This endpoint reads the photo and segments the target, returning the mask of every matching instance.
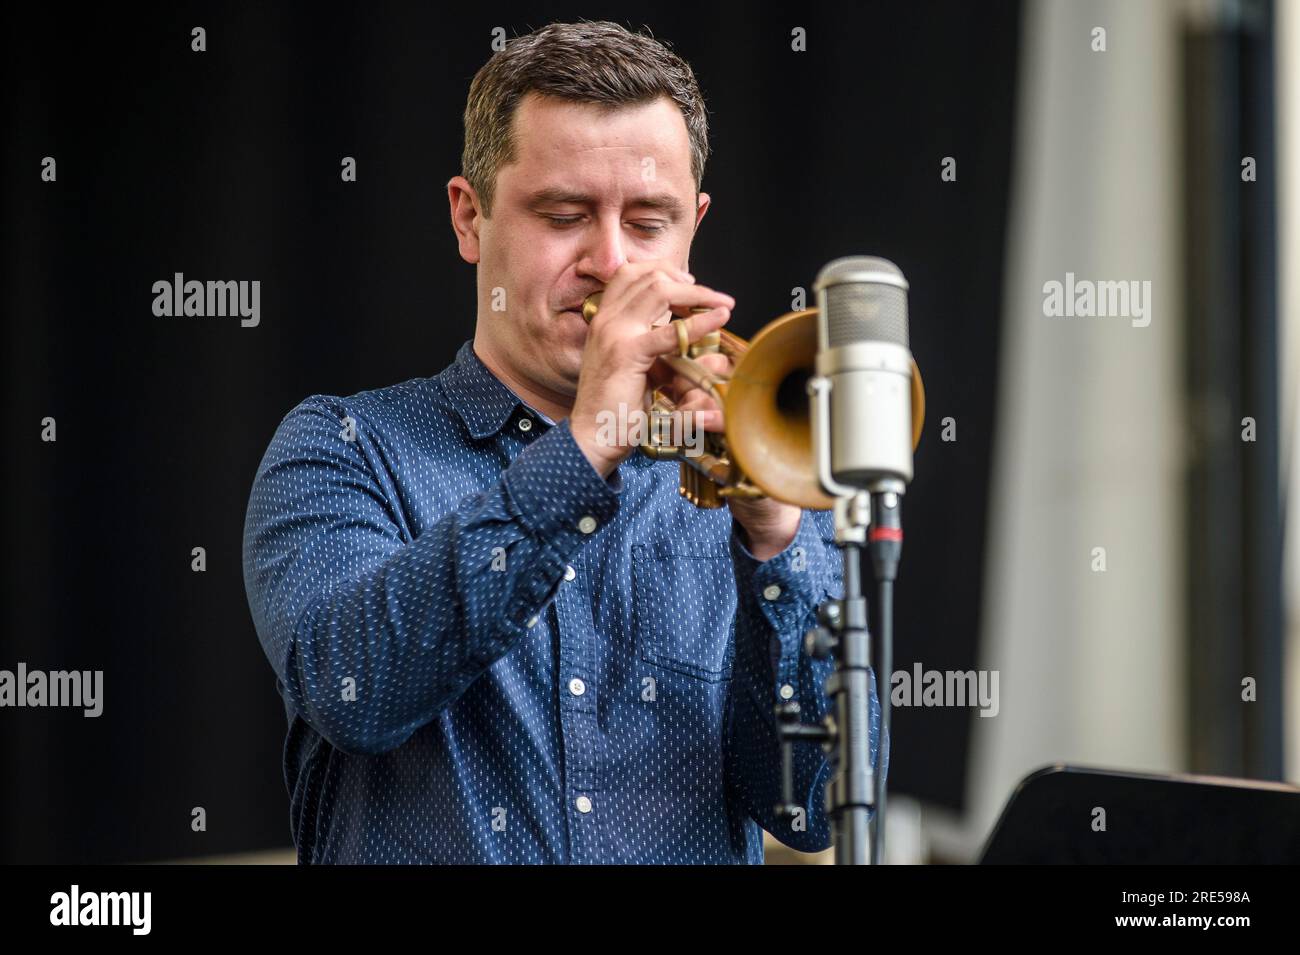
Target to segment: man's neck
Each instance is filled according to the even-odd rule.
[[[523,380],[520,376],[513,374],[505,362],[499,361],[490,344],[481,336],[476,334],[473,344],[475,354],[490,372],[518,397],[527,404],[556,422],[568,417],[572,409],[573,396],[560,394],[546,389],[540,389]]]

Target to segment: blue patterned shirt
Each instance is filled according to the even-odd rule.
[[[311,395],[282,419],[254,479],[244,532],[244,577],[253,618],[289,721],[282,760],[299,863],[762,863],[762,827],[796,850],[817,851],[831,844],[822,795],[831,768],[817,743],[796,743],[795,794],[803,819],[777,819],[781,765],[772,707],[785,698],[799,701],[804,722],[820,723],[830,704],[821,691],[832,662],[810,660],[801,647],[820,600],[842,594],[842,567],[829,512],[804,511],[797,537],[783,552],[761,563],[748,551],[727,508],[701,511],[678,495],[678,464],[634,454],[603,480],[574,442],[567,419],[551,425],[490,373],[467,341],[440,374],[346,397]],[[880,716],[873,675],[870,741],[874,760]]]

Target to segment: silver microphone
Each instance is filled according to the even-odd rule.
[[[869,256],[854,256],[835,259],[820,270],[814,285],[818,309],[817,376],[808,384],[812,398],[814,451],[817,457],[819,479],[828,495],[841,497],[861,491],[903,493],[913,476],[911,387],[912,357],[909,349],[907,283],[900,268],[887,259]]]

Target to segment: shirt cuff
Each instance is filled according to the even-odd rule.
[[[739,526],[733,519],[731,546],[739,598],[754,613],[767,621],[773,636],[770,652],[774,669],[779,680],[787,682],[796,677],[804,632],[814,624],[816,607],[830,595],[828,585],[836,568],[831,563],[841,559],[832,539],[828,543],[813,511],[803,510],[796,536],[786,548],[766,561],[759,561],[744,544]]]
[[[504,474],[506,489],[523,525],[537,538],[548,543],[560,553],[571,553],[612,520],[617,511],[623,486],[621,474],[616,468],[608,478],[602,478],[574,440],[567,417],[538,438],[518,454]]]

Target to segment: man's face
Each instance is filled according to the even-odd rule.
[[[520,103],[514,118],[517,161],[499,169],[491,219],[476,215],[460,236],[461,256],[478,264],[478,320],[498,355],[532,383],[560,395],[572,395],[576,388],[587,327],[580,312],[582,298],[604,286],[623,263],[663,258],[687,269],[691,239],[710,202],[707,194],[696,195],[690,164],[689,136],[679,108],[668,98],[612,111],[529,93]]]

